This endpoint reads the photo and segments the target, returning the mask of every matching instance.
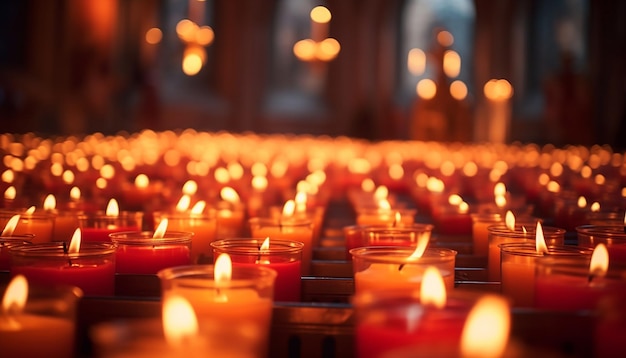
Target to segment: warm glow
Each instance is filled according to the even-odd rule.
[[[341,45],[336,39],[332,38],[325,38],[322,42],[318,43],[318,46],[316,54],[317,59],[323,61],[329,61],[335,58],[339,53],[341,49]]]
[[[502,195],[497,195],[494,200],[497,207],[499,208],[503,208],[506,206],[507,202],[506,197]]]
[[[77,228],[74,232],[69,244],[68,253],[77,253],[80,251],[81,239],[81,232],[80,228]]]
[[[443,192],[445,188],[445,184],[440,180],[434,177],[429,177],[426,186],[427,190],[432,193],[441,193]]]
[[[425,70],[426,66],[426,54],[422,49],[414,48],[409,51],[407,61],[407,66],[409,71],[412,75],[419,76],[423,74]]]
[[[451,194],[448,199],[448,203],[454,206],[458,206],[459,204],[463,202],[463,200],[461,196],[457,194]]]
[[[394,180],[401,180],[404,176],[404,170],[401,164],[393,164],[389,166],[388,173],[389,177]]]
[[[287,200],[284,205],[283,207],[282,214],[283,216],[290,217],[294,215],[295,209],[295,201],[293,200]]]
[[[424,305],[431,305],[437,308],[442,308],[446,305],[447,295],[445,284],[439,269],[433,266],[428,266],[424,272],[420,289],[420,302]]]
[[[581,169],[580,173],[581,177],[586,179],[590,178],[593,172],[593,171],[589,166],[585,166]]]
[[[70,170],[65,170],[62,175],[62,179],[65,184],[71,184],[74,182],[75,178],[75,177],[74,173]]]
[[[379,185],[374,192],[373,196],[374,200],[378,201],[382,200],[386,200],[388,198],[389,192],[388,187],[384,185]]]
[[[443,63],[443,70],[447,77],[451,78],[455,78],[460,74],[461,66],[461,59],[460,55],[456,52],[452,50],[448,50],[444,52]]]
[[[112,179],[115,175],[115,170],[113,166],[109,164],[104,164],[100,169],[100,173],[101,177],[106,179],[108,180]]]
[[[214,173],[214,177],[217,182],[221,184],[229,183],[230,179],[230,175],[227,169],[223,167],[219,167],[215,169]]]
[[[430,232],[419,233],[417,245],[415,249],[411,255],[410,254],[409,259],[414,259],[421,258],[423,255],[427,247],[430,240]]]
[[[450,93],[453,98],[459,101],[460,101],[464,100],[467,96],[468,92],[467,86],[463,82],[459,80],[454,80],[450,85]]]
[[[395,212],[394,222],[393,225],[394,227],[398,227],[402,222],[402,217],[400,213],[401,212],[397,212],[399,211]]]
[[[170,346],[181,346],[187,338],[194,337],[198,334],[198,321],[194,310],[190,303],[185,298],[178,296],[171,295],[165,297],[163,302],[162,317],[162,323],[164,331],[164,335],[167,341]]]
[[[9,200],[14,200],[16,196],[16,189],[14,186],[10,186],[5,190],[4,195],[4,199]]]
[[[558,193],[560,190],[560,185],[555,181],[549,181],[546,187],[548,191],[554,193]]]
[[[206,207],[206,202],[203,200],[199,200],[201,201],[196,202],[196,204],[191,208],[190,213],[193,215],[201,215],[204,211]]]
[[[232,274],[232,262],[230,257],[227,253],[223,253],[218,256],[215,262],[214,271],[214,278],[216,287],[223,287],[228,285],[231,280]]]
[[[459,213],[467,213],[469,210],[469,204],[467,202],[463,201],[464,202],[459,203],[458,208]]]
[[[349,161],[348,166],[349,171],[354,174],[366,174],[370,172],[372,168],[372,166],[370,162],[366,159],[362,158],[354,158]]]
[[[182,195],[178,202],[176,206],[176,211],[179,212],[184,212],[189,209],[190,203],[191,203],[191,199],[189,195]]]
[[[5,237],[13,236],[12,235],[20,219],[20,215],[18,214],[12,216],[5,226],[0,236]]]
[[[550,168],[550,175],[552,175],[554,177],[558,177],[562,175],[563,171],[563,166],[562,164],[558,162],[553,162]]]
[[[494,191],[493,191],[495,196],[502,196],[506,194],[506,187],[504,183],[500,182],[498,182],[494,187]]]
[[[427,100],[431,99],[435,97],[437,91],[437,87],[434,81],[430,79],[423,79],[418,82],[416,88],[416,92],[419,97]]]
[[[198,45],[205,46],[210,45],[213,41],[215,37],[213,29],[209,26],[202,26],[198,28],[198,29],[195,33],[195,41]]]
[[[599,212],[600,210],[600,203],[598,202],[593,202],[590,207],[591,212]]]
[[[153,238],[163,238],[167,230],[168,224],[168,220],[167,218],[163,218],[159,224],[153,235]]]
[[[56,207],[56,199],[54,195],[52,194],[48,194],[45,198],[43,204],[43,209],[46,210],[54,210]]]
[[[538,220],[536,227],[535,239],[536,243],[536,252],[539,253],[548,253],[548,249],[545,240],[544,235],[541,224]]]
[[[505,223],[506,227],[512,231],[515,231],[515,217],[513,213],[510,210],[506,212],[505,217]]]
[[[461,353],[464,358],[475,357],[487,358],[494,357],[502,357],[508,343],[511,322],[509,305],[503,297],[489,294],[481,297],[471,310],[466,320],[461,339]]]
[[[302,191],[298,191],[296,195],[294,200],[295,204],[295,211],[301,213],[306,212],[307,204],[307,194]]]
[[[137,188],[147,188],[149,185],[149,179],[147,175],[143,174],[139,174],[135,179],[134,183]]]
[[[440,171],[443,176],[449,177],[453,175],[456,169],[454,163],[450,161],[445,161],[441,164],[440,169]]]
[[[27,280],[22,274],[14,276],[7,286],[2,301],[2,308],[5,315],[14,315],[20,313],[25,306],[28,298],[28,293],[29,289]]]
[[[119,207],[118,202],[114,199],[110,199],[107,205],[105,213],[106,216],[119,216]]]
[[[263,242],[259,249],[259,250],[261,253],[269,251],[270,245],[270,239],[271,238],[267,237],[266,238]]]
[[[35,213],[36,207],[34,206],[29,207],[24,213],[27,215],[31,215]]]
[[[389,211],[391,210],[391,206],[390,202],[386,199],[381,199],[377,201],[377,206],[380,211]]]
[[[53,163],[50,168],[50,171],[52,175],[57,177],[61,175],[63,171],[63,166],[59,163]]]
[[[15,178],[15,174],[14,173],[11,169],[8,169],[3,172],[1,177],[3,182],[7,183],[11,183],[13,182]]]
[[[583,208],[587,206],[587,201],[585,197],[584,196],[580,196],[578,199],[577,204],[578,208]]]
[[[507,80],[502,79],[498,80],[493,79],[484,84],[484,93],[486,97],[490,100],[496,101],[500,101],[507,100],[512,97],[513,93],[513,88]]]
[[[541,173],[538,178],[538,182],[540,185],[545,186],[550,182],[550,176],[545,173]]]
[[[478,172],[478,167],[476,163],[472,161],[468,161],[470,162],[465,163],[462,170],[463,174],[468,177],[474,177]]]
[[[451,46],[454,42],[454,38],[452,34],[450,32],[446,31],[440,31],[437,35],[437,39],[438,43],[442,46],[447,47]]]
[[[255,190],[259,191],[263,191],[267,188],[268,184],[268,179],[264,176],[254,176],[251,181],[251,185]]]
[[[203,58],[200,51],[186,51],[183,58],[182,67],[183,73],[188,76],[192,76],[198,74],[202,68],[203,64]],[[197,47],[191,47],[195,49]]]
[[[233,204],[236,204],[240,202],[240,197],[237,192],[233,188],[229,187],[223,187],[220,191],[220,196],[223,200]]]
[[[606,182],[606,178],[605,176],[601,174],[597,174],[594,178],[594,180],[595,184],[600,185],[604,185]]]
[[[592,255],[590,263],[590,277],[604,277],[608,271],[609,261],[609,256],[607,248],[605,244],[599,243],[594,249]]]
[[[301,60],[306,61],[311,61],[315,58],[317,49],[317,43],[311,39],[306,39],[298,41],[294,44],[293,48],[293,52],[296,57]]]
[[[369,178],[365,178],[361,183],[361,189],[365,192],[370,192],[374,191],[375,187],[375,184],[373,180]]]
[[[181,19],[176,25],[176,32],[180,39],[186,42],[191,42],[195,39],[194,36],[198,28],[197,24],[192,21],[188,19]]]
[[[105,189],[107,187],[108,183],[106,179],[102,178],[98,178],[97,180],[96,178],[96,187],[100,189]]]
[[[145,37],[145,39],[147,43],[152,45],[160,43],[162,39],[162,31],[158,28],[151,28],[146,32]]]
[[[197,191],[198,187],[197,183],[193,180],[187,180],[184,184],[182,190],[183,194],[188,195],[190,196],[195,194]]]
[[[323,24],[326,23],[330,22],[330,21],[332,17],[331,13],[326,7],[322,6],[317,6],[311,10],[310,15],[311,20],[317,23]]]

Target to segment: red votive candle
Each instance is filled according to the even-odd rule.
[[[11,261],[10,271],[12,276],[22,273],[32,284],[49,285],[72,285],[81,288],[85,295],[98,296],[109,296],[114,294],[115,272],[115,245],[111,243],[82,243],[78,252],[67,253],[66,243],[38,243],[34,244],[14,246],[10,249]]]
[[[146,231],[141,232],[122,232],[110,234],[111,241],[118,246],[116,254],[116,272],[119,274],[154,274],[163,269],[171,267],[189,265],[192,263],[191,252],[191,246],[193,233],[189,232],[166,231],[163,237],[154,238],[154,232]]]
[[[282,240],[275,240],[270,238],[268,247],[263,247],[264,239],[231,239],[219,240],[212,243],[214,259],[218,257],[220,253],[227,253],[231,258],[233,267],[246,267],[260,265],[274,269],[277,273],[274,288],[274,301],[300,301],[301,297],[301,268],[302,252],[304,244],[296,241]]]
[[[142,228],[143,213],[139,212],[120,212],[119,215],[107,215],[103,212],[98,212],[94,214],[84,214],[78,216],[78,221],[82,234],[82,238],[83,242],[110,242],[110,234],[118,232],[140,231]]]
[[[30,244],[34,235],[27,235],[25,234],[23,235],[0,236],[0,271],[8,271],[10,268],[11,257],[10,256],[10,250],[11,248],[19,245]]]

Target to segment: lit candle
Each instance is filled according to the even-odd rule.
[[[168,225],[168,220],[164,218],[154,232],[117,232],[110,235],[111,241],[117,245],[116,256],[116,273],[121,274],[155,274],[159,271],[165,268],[192,264],[191,251],[193,233],[187,232],[167,231]]]
[[[18,215],[14,215],[5,226],[2,231],[0,235],[0,270],[10,270],[10,249],[15,246],[31,243],[34,235],[30,234],[16,235],[12,234],[19,220],[20,216]]]
[[[19,214],[19,220],[13,231],[14,235],[33,235],[32,242],[35,243],[42,243],[52,241],[52,237],[54,225],[54,216],[48,213],[42,212],[41,211],[37,212],[34,206],[33,206],[24,211],[17,212],[11,211],[0,214],[0,226],[5,226],[10,219],[16,214]]]
[[[61,241],[68,238],[71,238],[72,233],[79,227],[78,212],[64,211],[57,210],[57,204],[55,196],[50,193],[44,200],[43,205],[43,209],[54,217],[54,224],[52,237],[52,241]]]
[[[233,267],[244,267],[256,265],[260,265],[271,268],[277,272],[274,297],[274,301],[300,301],[301,293],[301,263],[302,251],[304,244],[300,242],[271,239],[269,237],[264,240],[256,239],[228,239],[216,241],[211,244],[213,248],[214,257],[218,257],[222,253],[227,253],[231,258]]]
[[[217,207],[217,228],[216,239],[236,238],[240,238],[243,234],[245,215],[245,209],[237,192],[233,188],[225,187],[220,190],[220,195],[222,200]]]
[[[177,267],[163,270],[158,273],[162,283],[164,300],[173,295],[184,297],[192,306],[198,317],[199,334],[212,338],[212,342],[225,350],[245,351],[255,357],[267,357],[273,304],[274,281],[276,276],[276,271],[263,266],[245,267],[232,267],[232,263],[228,254],[221,254],[213,265],[196,265]]]
[[[21,274],[34,284],[47,285],[56,285],[61,284],[77,286],[87,295],[113,295],[115,279],[115,245],[108,243],[81,243],[81,234],[80,229],[76,229],[68,246],[65,241],[61,243],[43,243],[15,246],[10,251],[12,262],[10,271],[12,276]]]
[[[134,231],[138,231],[142,229],[143,212],[120,212],[118,202],[114,199],[110,199],[107,205],[105,212],[97,212],[94,214],[88,213],[82,214],[78,216],[79,226],[81,229],[84,241],[89,242],[106,242],[110,241],[109,234],[117,232]]]
[[[75,326],[74,316],[77,302],[81,295],[81,291],[73,287],[65,289],[36,289],[29,287],[29,283],[25,277],[21,275],[13,277],[6,289],[2,302],[2,311],[0,315],[0,345],[3,357],[16,357],[33,358],[40,357],[63,358],[74,356]]]

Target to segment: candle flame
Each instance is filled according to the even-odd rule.
[[[463,200],[461,196],[457,194],[451,194],[448,199],[448,203],[455,206],[458,206]]]
[[[14,186],[10,186],[5,190],[4,194],[4,198],[7,200],[14,200],[16,197],[16,189]]]
[[[382,199],[378,201],[377,202],[377,203],[379,210],[384,211],[389,211],[391,210],[391,206],[388,200],[386,199]]]
[[[287,200],[283,207],[282,214],[283,216],[290,217],[294,215],[295,209],[295,201],[293,200]]]
[[[365,178],[361,183],[361,189],[365,192],[373,192],[375,188],[375,184],[373,180],[369,178]]]
[[[11,236],[13,233],[19,221],[20,217],[19,213],[18,215],[11,216],[11,218],[7,223],[0,236],[5,237]]]
[[[505,224],[508,229],[512,231],[515,231],[515,217],[513,213],[510,210],[506,212],[505,217]]]
[[[69,244],[68,253],[78,253],[80,249],[81,241],[81,232],[80,228],[77,228],[74,232]]]
[[[548,249],[545,240],[541,224],[538,220],[536,228],[536,252],[539,253],[548,253]]]
[[[268,184],[268,179],[264,176],[254,176],[251,181],[251,184],[254,189],[258,191],[263,191],[267,188]]]
[[[587,206],[587,201],[585,197],[584,196],[580,196],[578,199],[577,204],[578,208],[583,208]]]
[[[600,203],[598,202],[593,202],[590,207],[591,212],[599,212],[600,210]]]
[[[447,299],[446,287],[442,276],[439,270],[433,266],[428,266],[424,272],[421,284],[420,293],[420,300],[423,305],[431,305],[437,308],[442,308],[445,306]]]
[[[298,191],[295,197],[295,211],[301,213],[306,212],[307,200],[307,194],[302,191]]]
[[[420,233],[418,236],[417,245],[414,251],[409,257],[409,259],[421,258],[423,255],[429,242],[430,238],[430,232],[423,232],[425,233]]]
[[[395,227],[399,227],[402,222],[402,218],[400,212],[397,211],[395,214],[395,216],[393,226]]]
[[[137,188],[141,188],[144,189],[148,187],[150,181],[147,175],[143,174],[139,174],[135,179],[134,183]]]
[[[28,208],[25,212],[26,215],[30,215],[34,214],[34,213],[36,209],[36,207],[34,206],[32,206]]]
[[[119,206],[116,200],[114,199],[110,199],[107,205],[105,213],[106,216],[110,216],[114,217],[119,216]]]
[[[54,195],[52,194],[48,194],[44,200],[43,205],[43,209],[46,210],[54,210],[56,207],[56,199]]]
[[[191,214],[198,215],[202,214],[203,213],[206,206],[206,202],[202,200],[200,200],[193,206],[191,210]]]
[[[261,253],[269,251],[270,243],[270,239],[271,238],[267,237],[266,238],[263,242],[259,249],[259,250]]]
[[[153,238],[163,238],[167,229],[169,220],[167,218],[163,218],[159,224],[153,235]]]
[[[175,295],[165,298],[163,303],[162,320],[165,338],[170,346],[181,346],[187,338],[195,337],[198,333],[198,321],[194,310],[190,303],[185,298]]]
[[[189,180],[185,182],[182,189],[183,194],[188,195],[194,195],[197,191],[198,187],[196,182],[193,180]]]
[[[176,211],[180,212],[184,212],[189,208],[191,200],[190,196],[186,194],[184,194],[179,200],[176,206]]]
[[[81,196],[81,192],[79,188],[77,187],[72,187],[70,191],[70,198],[75,201],[77,201],[79,200]]]
[[[467,213],[469,210],[469,204],[467,202],[463,201],[458,205],[459,214],[460,213]]]
[[[497,196],[504,196],[506,193],[506,187],[504,183],[500,182],[499,182],[495,184],[494,189],[494,195]]]
[[[376,188],[373,195],[374,199],[378,202],[381,200],[387,200],[389,192],[387,187],[384,185],[380,185],[380,186]]]
[[[607,248],[605,244],[599,243],[594,249],[591,257],[590,266],[590,276],[595,277],[604,277],[608,271],[609,261],[609,256]]]
[[[498,208],[503,208],[506,206],[507,202],[506,197],[503,195],[497,195],[495,198],[495,203]]]
[[[16,314],[21,312],[26,304],[29,288],[27,279],[22,275],[16,275],[9,283],[4,294],[2,302],[2,307],[5,314]]]
[[[232,275],[232,261],[229,255],[225,253],[221,253],[218,257],[215,262],[214,271],[214,278],[216,287],[219,288],[228,286],[229,282],[231,281]]]
[[[489,294],[480,298],[473,307],[468,316],[465,323],[461,339],[461,353],[463,357],[479,357],[483,358],[498,357],[502,356],[508,343],[511,322],[509,306],[504,298],[496,295]]]
[[[240,197],[236,191],[233,188],[229,187],[225,187],[220,190],[220,196],[223,200],[233,204],[239,203],[240,201]]]

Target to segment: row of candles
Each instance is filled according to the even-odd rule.
[[[479,297],[454,288],[455,251],[438,245],[437,238],[448,235],[473,236],[473,254],[487,259],[488,279],[502,283],[505,311],[498,314],[506,319],[509,305],[570,310],[594,310],[601,299],[622,297],[626,284],[618,271],[608,269],[608,256],[616,269],[622,260],[619,253],[624,235],[622,182],[623,156],[602,147],[532,152],[533,146],[498,147],[505,155],[499,158],[489,146],[447,147],[439,143],[397,142],[374,144],[346,139],[242,136],[184,131],[179,135],[146,131],[128,138],[95,136],[54,141],[28,136],[23,138],[3,137],[5,190],[2,253],[11,255],[7,268],[14,277],[25,277],[33,284],[62,283],[80,287],[85,295],[114,295],[115,274],[156,274],[162,279],[164,308],[169,298],[184,298],[194,310],[204,338],[214,336],[216,342],[232,342],[213,329],[228,320],[236,337],[238,329],[254,327],[251,344],[219,344],[219,349],[236,348],[241,356],[265,356],[272,301],[300,301],[300,277],[310,274],[313,249],[321,238],[326,205],[332,199],[345,194],[357,216],[355,225],[345,226],[346,260],[353,262],[355,285],[354,305],[358,312],[357,355],[372,358],[393,352],[399,356],[440,348],[452,355],[461,344],[461,329]],[[47,190],[56,194],[77,190],[89,193],[86,198],[74,197],[58,208],[45,205],[42,210],[22,210],[21,205]],[[421,303],[426,273],[434,267],[451,299],[448,304]],[[244,294],[236,290],[240,270],[254,271],[264,277]],[[97,210],[106,196],[118,196],[122,203],[139,211],[115,211],[115,200],[110,200],[105,213]],[[604,265],[590,258],[598,241],[608,251]],[[230,274],[212,272],[222,254],[227,254]],[[587,196],[594,205],[570,205],[570,195]],[[395,193],[409,194],[418,210],[397,199]],[[565,235],[575,233],[579,229],[577,246],[565,245]],[[416,223],[417,212],[430,216],[432,223]],[[518,217],[518,224],[505,223],[505,214]],[[601,225],[588,225],[593,217],[600,217]],[[565,229],[541,223],[566,223]],[[370,335],[390,335],[389,339],[372,339]],[[206,139],[213,139],[219,146],[206,146]],[[514,196],[505,183],[520,190]],[[295,150],[285,153],[280,149],[287,145]],[[232,275],[227,284],[217,278]],[[72,270],[79,279],[69,278]],[[493,357],[504,353],[496,349]]]

